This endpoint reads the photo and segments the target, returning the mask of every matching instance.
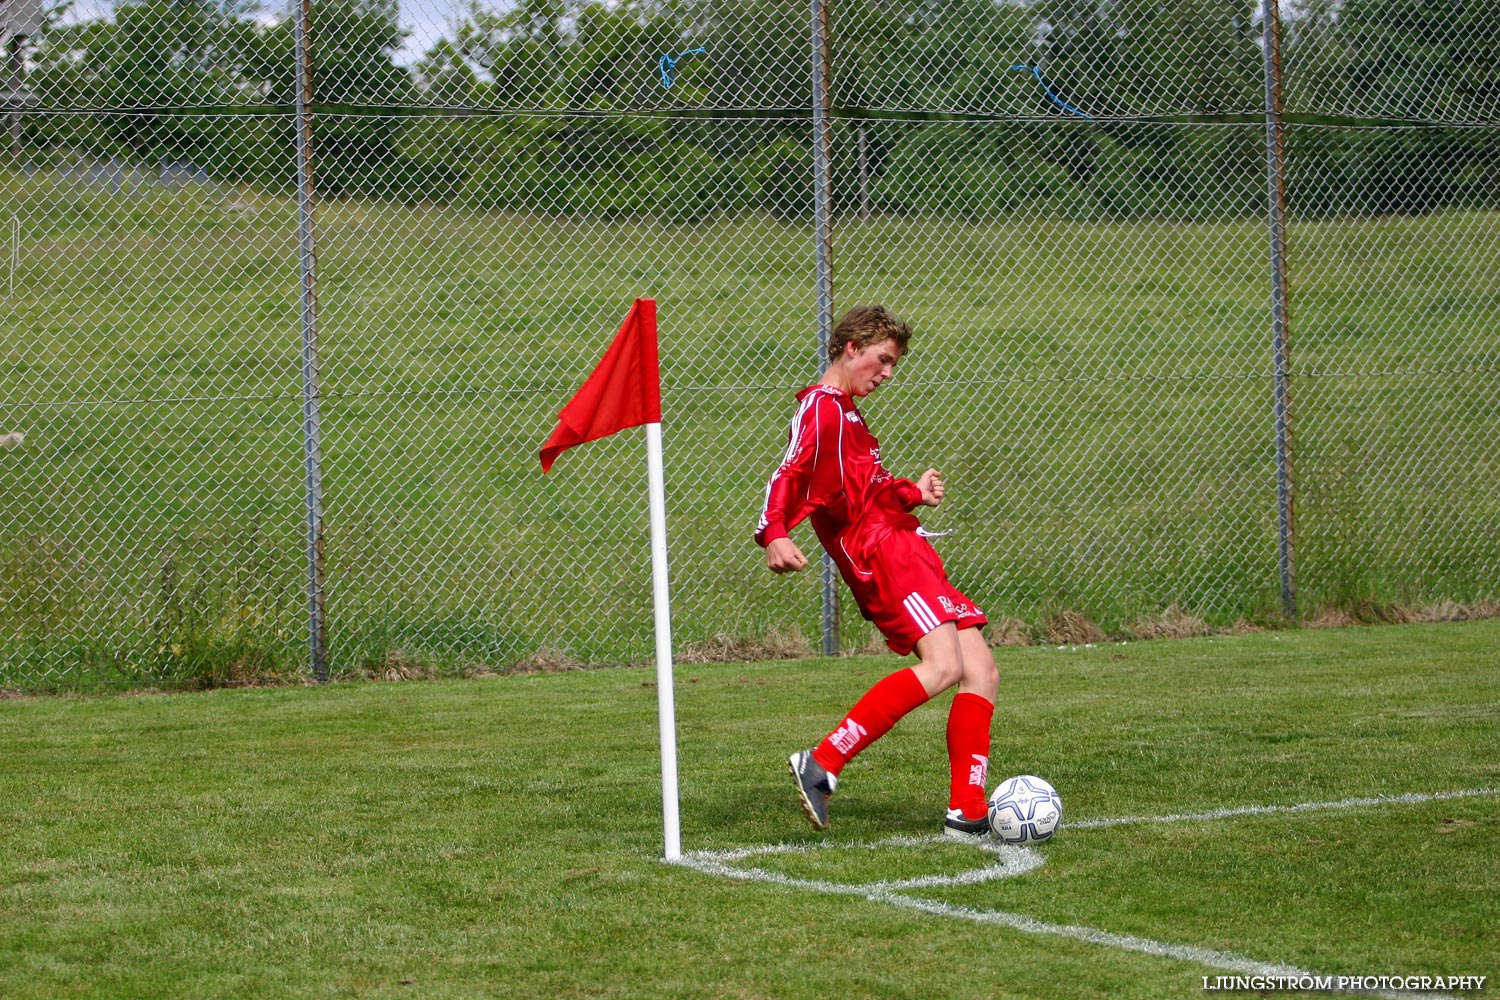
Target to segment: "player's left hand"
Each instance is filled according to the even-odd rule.
[[[928,468],[918,480],[916,484],[922,495],[921,503],[927,506],[936,507],[941,503],[944,495],[944,487],[940,472],[933,468]]]

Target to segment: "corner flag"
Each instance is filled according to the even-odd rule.
[[[541,449],[540,456],[543,471],[548,472],[561,452],[580,444],[605,437],[631,427],[661,423],[661,411],[657,323],[655,299],[636,299],[618,333],[593,372],[559,414],[559,424]]]
[[[539,452],[544,474],[562,452],[578,444],[602,438],[632,427],[644,425],[646,429],[651,550],[665,851],[665,860],[676,861],[681,857],[673,669],[671,644],[658,341],[655,299],[638,298],[594,371],[559,414],[559,423]]]

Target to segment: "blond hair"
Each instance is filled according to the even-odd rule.
[[[860,350],[889,340],[893,341],[904,356],[912,332],[910,326],[883,306],[874,305],[854,308],[847,312],[833,328],[828,345],[828,356],[830,361],[835,361],[843,354],[845,345],[852,343]]]

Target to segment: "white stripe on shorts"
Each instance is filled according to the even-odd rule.
[[[937,617],[920,593],[914,591],[904,599],[903,605],[924,635],[938,628],[940,623]]]

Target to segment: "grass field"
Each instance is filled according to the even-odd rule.
[[[900,662],[892,657],[682,666],[677,677],[685,849],[693,853],[782,844],[806,850],[737,861],[804,885],[724,878],[662,863],[653,674],[632,668],[399,684],[361,684],[166,695],[19,699],[0,702],[0,992],[14,998],[755,997],[1198,998],[1212,965],[1118,948],[1120,936],[1336,975],[1500,975],[1500,621],[1004,650],[991,775],[1038,772],[1060,787],[1071,825],[1039,850],[1042,866],[1011,879],[903,890],[898,901],[807,889],[805,882],[863,883],[961,873],[994,861],[971,847],[881,842],[933,834],[947,794],[942,738],[947,698],[921,708],[846,770],[826,836],[806,827],[784,771],[784,754],[816,741],[863,688]],[[1346,807],[1150,824],[1098,825],[1109,818],[1341,801]],[[1102,943],[975,921],[983,913],[1030,917],[1032,928],[1088,928],[1112,936]],[[1347,799],[1479,790],[1473,797],[1349,806]]]
[[[651,655],[643,464],[638,433],[570,454],[544,478],[535,451],[635,296],[656,295],[662,319],[666,449],[676,626],[684,647],[759,640],[776,631],[817,647],[818,581],[765,574],[749,538],[796,390],[814,377],[815,300],[810,226],[754,215],[676,227],[649,220],[552,219],[348,200],[321,205],[319,254],[328,630],[334,672],[493,669],[520,661],[639,662]],[[210,682],[304,669],[303,489],[295,212],[292,198],[214,186],[121,193],[41,176],[0,175],[15,226],[0,310],[0,433],[26,432],[25,445],[0,452],[0,688]],[[894,472],[944,468],[951,498],[932,526],[958,530],[943,552],[958,583],[989,611],[1042,635],[1050,618],[1072,611],[1121,636],[1173,606],[1215,627],[1279,616],[1265,231],[1260,220],[1093,223],[1024,217],[977,221],[877,218],[838,224],[838,302],[887,300],[913,319],[920,337],[894,384],[866,407]],[[1500,563],[1500,481],[1491,444],[1499,436],[1500,212],[1452,211],[1421,217],[1302,221],[1293,227],[1295,459],[1301,612],[1493,600]],[[871,633],[846,614],[843,645],[859,649]]]

